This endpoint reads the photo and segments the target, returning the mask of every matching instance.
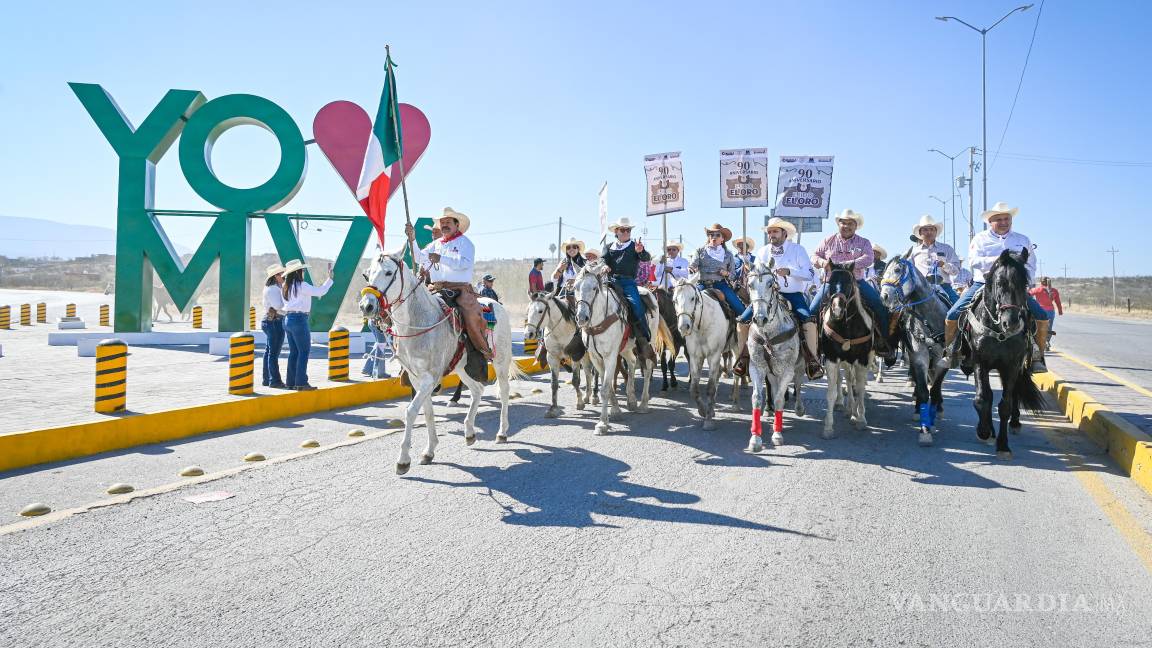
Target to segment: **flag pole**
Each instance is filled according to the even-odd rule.
[[[397,160],[401,177],[400,179],[403,202],[405,213],[406,225],[412,226],[408,197],[406,189],[406,175],[403,158],[403,151],[401,138],[400,125],[398,121],[399,105],[396,92],[396,84],[394,80],[393,63],[390,56],[390,46],[385,44],[386,54],[386,75],[393,77],[393,82],[389,84],[390,101],[395,107],[392,117],[395,142],[399,156]],[[415,251],[412,251],[411,258],[412,271],[416,273]]]

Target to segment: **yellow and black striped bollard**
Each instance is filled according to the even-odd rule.
[[[46,303],[41,302],[37,304],[37,312],[36,319],[37,323],[47,323],[47,310]]]
[[[106,339],[98,344],[96,350],[95,398],[95,411],[99,413],[112,413],[124,411],[126,406],[126,394],[127,360],[128,352],[126,343],[118,339]]]
[[[249,313],[249,324],[250,330],[257,330],[256,317],[256,310],[254,306],[250,306]]]
[[[229,388],[229,393],[235,395],[249,395],[253,393],[254,362],[254,336],[248,332],[233,333],[230,337]]]
[[[21,304],[20,311],[20,322],[22,326],[32,326],[31,315],[31,304]]]
[[[523,344],[523,349],[525,354],[530,356],[535,355],[538,347],[538,340],[534,337],[532,338],[525,338]]]
[[[100,306],[99,317],[99,326],[110,326],[110,309],[109,305],[105,304]]]
[[[6,330],[11,328],[11,321],[10,306],[0,306],[0,329]]]
[[[349,331],[343,327],[336,327],[331,330],[329,336],[329,349],[328,354],[329,368],[328,377],[330,381],[347,381],[349,374]]]
[[[76,304],[72,303],[66,304],[66,308],[65,317],[76,317]]]
[[[203,310],[201,306],[195,306],[192,311],[192,327],[195,329],[199,329],[203,328]]]

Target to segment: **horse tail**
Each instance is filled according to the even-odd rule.
[[[521,369],[519,362],[514,358],[512,358],[509,367],[507,377],[509,381],[515,381],[528,379],[531,377]]]
[[[1033,380],[1032,372],[1031,368],[1027,368],[1019,374],[1013,390],[1014,397],[1019,405],[1035,414],[1039,414],[1045,408],[1045,400],[1043,394]]]
[[[675,349],[675,345],[672,334],[665,320],[659,317],[655,338],[652,342],[655,353],[658,355],[662,354],[666,349]]]

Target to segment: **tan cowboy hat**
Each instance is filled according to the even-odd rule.
[[[575,237],[571,237],[568,241],[565,241],[563,247],[565,251],[568,246],[574,245],[578,246],[579,254],[584,254],[585,248],[585,242],[581,240],[577,240]]]
[[[669,241],[665,243],[664,248],[666,250],[671,247],[674,247],[681,251],[684,249],[684,245],[677,241]]]
[[[742,238],[737,238],[732,241],[733,245],[737,247],[741,247],[742,246],[745,251],[751,251],[755,246],[755,242],[752,238],[748,237],[740,237]]]
[[[884,260],[888,255],[886,249],[880,245],[876,244],[873,244],[872,247],[874,254],[874,258],[877,260]]]
[[[944,223],[935,221],[931,215],[923,215],[915,225],[914,225],[912,233],[917,239],[921,239],[920,232],[921,227],[935,227],[937,230],[937,236],[942,238],[944,230]]]
[[[283,272],[284,276],[287,276],[296,271],[311,268],[310,264],[307,264],[298,259],[294,259],[285,264]]]
[[[714,223],[713,225],[705,228],[706,235],[712,232],[721,232],[725,243],[732,239],[732,234],[731,230],[722,226],[718,223]]]
[[[457,212],[450,207],[445,207],[442,216],[439,218],[455,218],[458,222],[458,228],[461,233],[466,233],[470,226],[470,220],[468,216],[462,213]]]
[[[850,209],[846,209],[836,215],[835,221],[848,220],[855,221],[857,224],[857,229],[862,229],[864,225],[864,220],[862,215]]]
[[[1004,202],[996,202],[992,209],[986,211],[982,214],[982,218],[986,223],[993,215],[1006,214],[1011,216],[1014,218],[1018,211],[1018,208],[1011,208]]]
[[[766,234],[769,229],[777,228],[784,230],[790,239],[795,238],[797,231],[794,225],[790,222],[779,217],[772,217],[762,229]]]
[[[277,263],[275,263],[266,267],[266,278],[270,278],[277,275],[283,274],[285,267]]]
[[[618,228],[631,229],[635,226],[633,225],[627,217],[623,217],[608,226],[608,231],[615,232]]]

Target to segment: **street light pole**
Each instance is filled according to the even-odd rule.
[[[933,199],[941,203],[942,207],[942,221],[947,221],[947,205],[951,200],[946,201],[934,195],[930,195],[929,198]]]
[[[1106,251],[1112,255],[1112,285],[1113,307],[1117,307],[1116,275],[1116,270],[1115,261],[1118,250],[1113,248]]]
[[[982,40],[982,149],[985,157],[982,169],[982,176],[983,210],[987,212],[987,184],[988,160],[987,136],[986,65],[986,34],[1014,13],[1018,11],[1025,11],[1031,8],[1033,4],[1018,6],[1006,14],[990,26],[983,29],[978,28],[958,18],[951,16],[937,16],[936,19],[945,22],[953,20],[981,34]]]
[[[951,222],[952,234],[952,245],[954,249],[956,245],[955,232],[955,200],[958,194],[955,180],[954,165],[954,160],[968,150],[967,148],[963,149],[955,155],[950,156],[938,149],[932,148],[928,152],[936,152],[949,159],[950,163],[950,182],[952,202],[952,218]]]

